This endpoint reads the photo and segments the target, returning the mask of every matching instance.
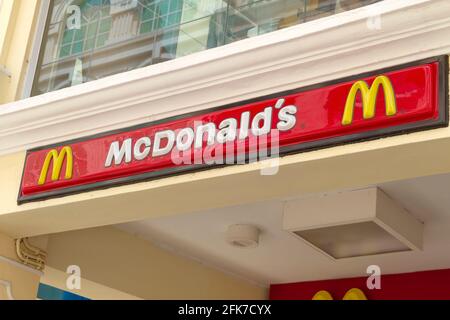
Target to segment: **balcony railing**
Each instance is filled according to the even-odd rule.
[[[170,60],[193,53],[244,39],[374,3],[382,0],[90,0],[78,1],[54,0],[52,2],[32,91],[32,95],[37,95],[142,67]]]

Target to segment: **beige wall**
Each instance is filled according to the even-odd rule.
[[[82,278],[120,292],[146,299],[267,299],[267,289],[259,287],[201,264],[195,261],[178,256],[154,246],[150,243],[113,227],[104,227],[51,235],[49,239],[48,252],[48,266],[64,272],[70,264],[80,266]]]
[[[0,280],[5,280],[11,282],[12,294],[15,300],[32,300],[36,299],[37,291],[40,279],[40,275],[35,274],[7,263],[0,261]],[[0,284],[0,300],[6,300],[8,299],[5,288]]]
[[[36,297],[38,287],[40,279],[40,273],[28,267],[23,266],[19,264],[15,250],[15,240],[3,234],[0,234],[0,281],[7,281],[11,283],[11,288],[14,299],[23,300],[34,300]],[[6,300],[8,299],[6,287],[0,284],[0,300]]]
[[[15,251],[15,246],[14,239],[11,238],[5,235],[0,233],[0,256],[1,256],[18,261]]]
[[[82,279],[81,284],[81,288],[72,290],[67,287],[67,280],[69,276],[68,273],[46,266],[45,270],[40,282],[47,285],[66,291],[68,291],[86,298],[93,300],[140,300],[141,298],[137,297],[98,283],[86,279]]]
[[[6,67],[12,74],[11,79],[5,76],[0,74],[0,104],[18,100],[22,94],[25,75],[29,65],[30,54],[33,42],[35,26],[37,21],[41,0],[4,0],[0,14],[0,64]]]

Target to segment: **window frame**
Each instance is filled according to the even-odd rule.
[[[32,90],[36,75],[39,62],[41,49],[43,45],[44,40],[44,36],[48,27],[47,21],[49,16],[51,13],[50,11],[52,0],[42,0],[40,6],[32,44],[29,59],[29,63],[27,69],[25,73],[24,83],[22,91],[21,98],[24,99],[31,97]]]
[[[20,95],[21,99],[24,99],[32,97],[33,84],[37,80],[36,78],[38,74],[38,68],[40,64],[40,60],[43,58],[41,54],[41,48],[43,47],[45,39],[49,26],[49,17],[52,13],[52,4],[54,0],[41,0],[41,4],[39,10],[37,21],[35,29],[35,34],[33,40],[31,52],[29,58],[29,64],[25,72],[24,82],[22,91]],[[282,30],[282,29],[270,32],[276,32]],[[298,23],[300,24],[304,24],[309,22]],[[210,50],[216,47],[205,49]]]

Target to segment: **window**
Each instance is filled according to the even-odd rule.
[[[122,72],[162,62],[257,35],[273,31],[343,11],[374,3],[381,0],[70,0],[52,0],[50,10],[32,90],[32,95],[37,95],[101,78]]]

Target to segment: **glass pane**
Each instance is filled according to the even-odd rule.
[[[53,0],[34,84],[32,96],[94,80],[122,72],[166,61],[193,53],[284,28],[343,11],[380,1],[381,0],[72,0]]]

